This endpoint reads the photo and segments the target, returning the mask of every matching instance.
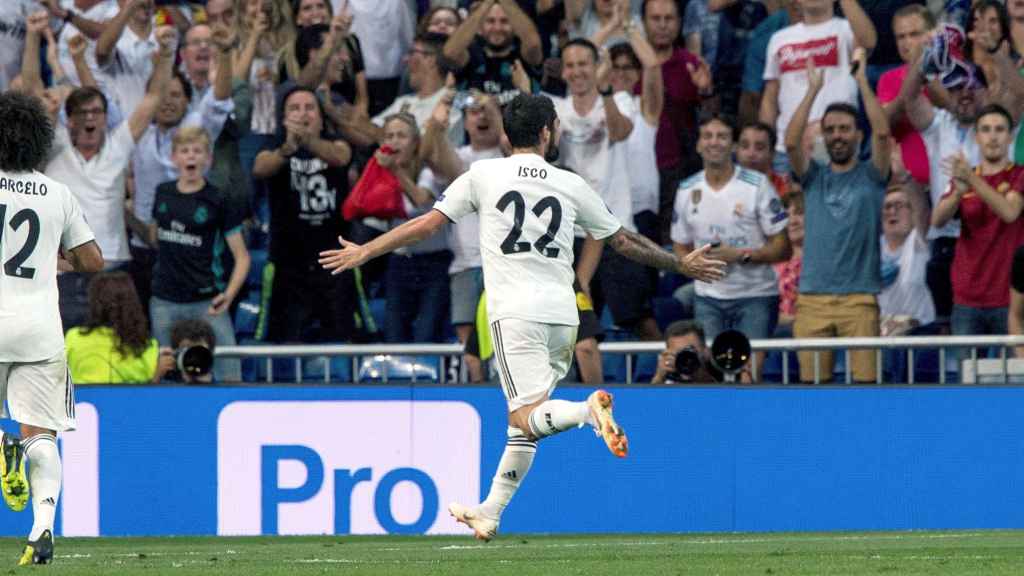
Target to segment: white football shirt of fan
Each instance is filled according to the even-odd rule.
[[[35,362],[49,359],[64,351],[63,329],[59,313],[56,274],[59,248],[70,250],[91,241],[94,237],[75,198],[66,186],[38,172],[7,173],[0,170],[0,288],[0,362]]]
[[[578,225],[596,239],[604,239],[617,232],[622,226],[597,194],[581,177],[553,166],[535,154],[516,154],[512,157],[477,161],[446,190],[433,207],[454,222],[473,212],[478,212],[480,220],[480,242],[489,321],[513,318],[550,324],[579,325],[573,283],[573,252],[574,226]]]
[[[707,185],[704,170],[681,183],[676,194],[671,235],[673,242],[697,247],[716,242],[740,249],[758,249],[764,245],[767,237],[785,232],[789,217],[770,180],[762,173],[736,166],[731,180],[718,191]],[[770,264],[746,264],[734,263],[727,266],[725,278],[714,283],[696,281],[695,290],[701,296],[727,300],[774,295],[778,294],[777,276]]]

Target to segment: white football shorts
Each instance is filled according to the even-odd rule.
[[[36,362],[0,362],[0,416],[12,419],[16,422],[59,432],[73,430],[75,426],[74,405],[74,388],[67,366],[65,353],[61,350],[60,354],[48,360]]]
[[[572,363],[572,356],[576,340],[577,326],[551,324],[508,318],[491,322],[491,332],[495,362],[498,366],[499,378],[510,412],[543,399],[553,391],[560,380],[565,377]]]

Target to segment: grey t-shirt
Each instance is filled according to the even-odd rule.
[[[830,294],[879,293],[881,289],[879,236],[881,232],[881,209],[888,175],[881,175],[871,162],[859,162],[852,170],[842,173],[834,173],[830,167],[812,160],[802,180],[805,200],[805,236],[803,262],[799,288],[801,294]]]

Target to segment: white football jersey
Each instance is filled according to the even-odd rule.
[[[69,250],[95,239],[77,202],[68,187],[38,172],[7,173],[0,171],[0,328],[0,362],[35,362],[51,358],[64,351],[64,338],[58,305],[58,291],[56,277],[58,253],[61,247]]]
[[[478,212],[480,220],[480,242],[489,321],[513,318],[551,324],[578,325],[575,293],[572,287],[574,275],[572,267],[574,226],[578,225],[596,239],[608,238],[622,227],[598,195],[580,176],[553,166],[536,154],[517,154],[512,157],[477,161],[448,187],[433,207],[454,222],[469,213]]]

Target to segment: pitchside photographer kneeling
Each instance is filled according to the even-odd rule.
[[[173,348],[161,350],[161,356],[171,356],[174,367],[163,379],[167,380],[186,383],[207,384],[213,383],[212,369],[216,338],[213,329],[210,324],[203,320],[196,318],[179,320],[172,325],[170,337]]]

